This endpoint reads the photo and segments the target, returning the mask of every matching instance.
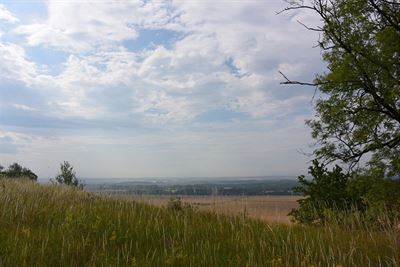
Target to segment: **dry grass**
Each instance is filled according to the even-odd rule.
[[[297,196],[181,196],[182,202],[190,204],[200,210],[209,211],[227,215],[245,215],[248,217],[258,219],[269,222],[290,224],[291,222],[290,218],[287,214],[294,208],[298,207],[297,200],[302,197]],[[171,196],[163,195],[133,195],[132,198],[137,201],[156,206],[165,206],[170,200]]]

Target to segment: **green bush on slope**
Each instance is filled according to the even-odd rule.
[[[305,198],[299,200],[299,208],[292,210],[289,215],[291,215],[295,221],[305,224],[340,224],[348,226],[349,222],[357,218],[358,222],[353,226],[372,227],[389,227],[397,225],[400,220],[400,179],[379,178],[367,172],[362,174],[355,173],[351,174],[344,173],[340,167],[336,166],[330,171],[316,160],[314,160],[312,165],[309,169],[309,173],[313,179],[307,179],[303,176],[299,176],[299,186],[295,187],[293,191],[303,193]]]

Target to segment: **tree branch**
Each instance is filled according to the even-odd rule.
[[[289,80],[281,71],[278,71],[284,78],[286,81],[284,82],[280,82],[280,84],[295,84],[302,85],[313,86],[317,86],[320,84],[312,83],[302,82]]]

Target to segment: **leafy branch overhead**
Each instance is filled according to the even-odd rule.
[[[321,40],[317,43],[323,52],[323,59],[328,63],[327,72],[316,76],[312,83],[293,81],[281,73],[285,80],[282,84],[292,84],[316,86],[326,97],[316,101],[316,117],[306,122],[312,129],[312,135],[317,141],[317,148],[314,152],[315,156],[327,163],[339,160],[346,163],[352,168],[366,155],[372,155],[371,164],[385,162],[387,174],[398,175],[400,171],[400,33],[400,1],[370,0],[314,0],[308,6],[302,1],[290,1],[290,6],[281,12],[303,9],[310,10],[318,14],[322,22],[322,26],[314,27],[305,26],[309,30],[321,32]]]

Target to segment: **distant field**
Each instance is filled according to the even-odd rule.
[[[200,210],[211,211],[228,215],[241,215],[245,214],[248,217],[259,219],[270,222],[286,223],[290,223],[290,217],[286,215],[294,208],[298,207],[297,200],[302,197],[297,196],[182,196],[181,199],[183,203],[188,203]],[[140,202],[158,206],[165,206],[170,201],[171,197],[166,195],[161,196],[157,195],[133,195],[132,198]]]

